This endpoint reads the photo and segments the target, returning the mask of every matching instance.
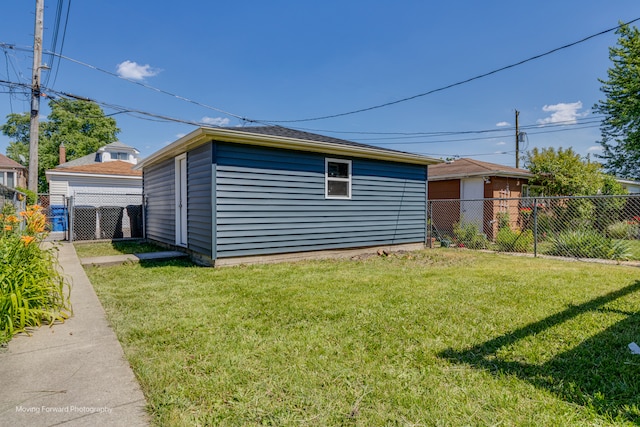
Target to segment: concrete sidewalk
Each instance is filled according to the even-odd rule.
[[[149,418],[145,410],[146,401],[116,337],[106,320],[105,313],[82,267],[72,244],[60,243],[59,261],[66,277],[71,284],[71,301],[74,313],[72,318],[61,324],[57,324],[52,327],[44,326],[34,331],[31,336],[21,335],[14,337],[6,349],[0,349],[0,425],[25,426],[149,426]]]

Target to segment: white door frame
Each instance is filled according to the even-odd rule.
[[[187,159],[186,153],[176,157],[175,160],[175,242],[176,246],[187,247]]]

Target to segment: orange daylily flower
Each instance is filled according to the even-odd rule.
[[[24,244],[26,246],[28,245],[35,240],[35,237],[31,236],[29,236],[23,235],[22,237],[21,235],[21,240]]]

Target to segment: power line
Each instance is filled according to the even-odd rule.
[[[106,116],[126,114],[136,118],[155,121],[172,122],[196,126],[220,127],[197,121],[176,118],[171,116],[131,108],[55,90],[42,87],[47,94],[54,94],[65,97],[93,102],[102,106],[117,111]],[[418,136],[427,137],[465,135],[470,134],[481,134],[491,132],[502,132],[503,134],[487,137],[458,138],[454,139],[441,139],[425,141],[396,141],[404,137],[380,139],[395,139],[395,141],[377,143],[380,145],[418,145],[473,141],[511,137],[511,128],[505,129],[450,132],[438,132],[434,133],[424,132],[416,132]],[[599,120],[590,117],[583,122],[565,121],[543,125],[527,125],[522,128],[535,130],[526,132],[531,135],[570,131],[599,127]],[[23,83],[0,80],[0,84],[9,87],[12,91],[15,86],[28,89],[30,85]],[[366,138],[358,138],[358,141],[370,140]],[[45,95],[52,100],[51,95]]]
[[[512,135],[509,133],[505,133],[505,135],[486,137],[461,138],[453,139],[445,139],[425,141],[409,141],[387,142],[379,142],[380,145],[403,145],[426,144],[434,144],[454,142],[461,142],[494,139],[498,139],[504,137],[509,139]],[[576,127],[569,127],[562,129],[557,129],[535,132],[527,132],[527,134],[540,134],[570,131],[599,127],[601,125],[586,125],[582,126],[576,125]]]
[[[83,66],[87,67],[140,86],[175,98],[208,109],[233,117],[240,120],[255,123],[263,123],[224,110],[181,96],[159,88],[150,85],[143,82],[134,80],[90,64],[53,52],[51,53],[61,58]]]
[[[513,150],[511,151],[502,151],[487,153],[478,153],[459,155],[461,154],[431,153],[420,153],[420,154],[429,156],[438,157],[451,157],[455,158],[468,157],[491,156],[496,155],[511,155],[516,152]]]
[[[70,12],[71,0],[67,0],[67,7],[65,20],[62,35],[62,40],[60,46],[59,53],[62,54],[64,47]],[[51,69],[47,75],[46,86],[48,86],[49,79],[51,74],[55,70],[53,82],[50,87],[54,87],[57,80],[58,72],[60,68],[60,58],[58,55],[58,63],[54,68],[55,56],[52,56],[52,60]],[[64,0],[59,0],[59,4],[58,2],[60,12],[58,14],[56,23],[59,27],[59,21],[61,16],[62,4]],[[57,44],[57,31],[56,34],[56,39],[53,50],[55,52],[55,47]]]
[[[357,141],[365,141],[404,140],[420,138],[434,138],[438,137],[451,136],[475,134],[499,134],[486,138],[497,138],[510,136],[516,127],[510,126],[503,127],[496,129],[467,130],[461,131],[434,131],[428,132],[424,131],[414,132],[386,132],[364,131],[343,131],[323,129],[315,129],[291,126],[289,128],[302,131],[335,134],[368,135],[389,135],[389,136],[365,138],[359,137]],[[579,118],[545,124],[538,123],[521,126],[519,128],[527,130],[532,129],[537,130],[557,127],[574,126],[595,123],[600,123],[604,116],[600,115],[591,115],[583,119]]]
[[[419,94],[389,102],[373,106],[346,112],[316,117],[302,119],[288,120],[260,120],[260,121],[272,123],[290,123],[316,121],[346,116],[382,108],[408,101],[452,88],[513,68],[554,53],[574,46],[594,38],[616,30],[625,25],[628,25],[640,20],[639,17],[628,22],[586,37],[579,40],[517,62],[470,78]]]
[[[195,126],[203,126],[218,127],[195,121],[181,119],[161,114],[158,114],[91,99],[68,93],[47,88],[43,88],[47,94],[46,96],[54,102],[56,102],[55,98],[48,94],[55,94],[56,96],[93,102],[105,108],[116,110],[112,113],[103,115],[107,117],[122,114],[126,114],[137,119],[161,122],[169,122],[185,124]],[[516,152],[512,150],[500,151],[467,154],[439,153],[415,152],[420,154],[437,157],[475,157],[505,155],[511,155]],[[392,142],[377,144],[380,146],[400,144],[421,144],[446,143],[479,140],[485,140],[488,138],[479,137],[472,138],[449,140],[410,142]],[[568,131],[587,128],[598,127],[595,125],[582,125],[578,123],[573,125],[565,125],[560,129],[544,130],[544,126],[540,132],[528,132],[528,134],[546,133]],[[0,80],[0,86],[20,87],[25,89],[30,88],[28,84],[4,80]],[[552,127],[550,124],[546,127]]]
[[[279,123],[290,123],[314,121],[345,116],[382,108],[408,101],[452,88],[513,68],[585,42],[589,40],[616,30],[625,25],[629,25],[640,20],[639,17],[628,22],[602,31],[583,38],[579,40],[517,62],[467,79],[419,94],[393,101],[369,107],[342,113],[304,119],[284,120],[263,120],[253,119],[226,111],[222,109],[205,104],[155,87],[145,83],[124,77],[112,72],[90,64],[65,56],[60,53],[52,52],[47,53],[75,63],[107,74],[140,86],[175,98],[208,109],[233,117],[243,122],[253,123],[267,125],[273,125]],[[4,45],[0,42],[0,46]]]

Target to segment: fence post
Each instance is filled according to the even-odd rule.
[[[69,196],[67,199],[68,209],[68,241],[73,244],[73,240],[74,220],[75,220],[74,215],[74,201],[73,196]]]
[[[427,201],[427,215],[426,228],[427,226],[426,235],[426,241],[427,245],[429,248],[433,248],[433,246],[431,242],[432,232],[432,206],[430,201]]]
[[[146,239],[146,216],[148,199],[146,195],[142,195],[142,237],[145,241]]]
[[[537,249],[538,237],[537,216],[537,209],[538,207],[537,198],[534,197],[533,201],[534,201],[533,215],[534,239],[534,257],[537,257]]]

